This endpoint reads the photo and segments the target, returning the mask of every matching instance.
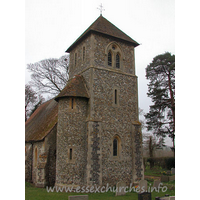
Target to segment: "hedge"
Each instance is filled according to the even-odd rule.
[[[146,166],[148,162],[150,164],[150,168],[154,167],[155,166],[159,166],[166,169],[171,170],[171,168],[175,168],[175,158],[173,157],[161,157],[157,158],[143,158],[144,164],[144,166]]]

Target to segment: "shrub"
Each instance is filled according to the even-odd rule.
[[[155,166],[157,166],[161,167],[165,169],[171,170],[172,167],[175,167],[175,158],[173,157],[162,157],[158,158],[145,158],[143,159],[144,163],[144,166],[148,166],[148,162],[150,166],[150,170],[151,169]]]
[[[171,170],[171,168],[175,168],[175,158],[171,157],[172,158],[167,158],[165,162],[166,162],[166,168],[169,170]]]

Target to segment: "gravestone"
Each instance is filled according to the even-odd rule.
[[[171,173],[174,174],[175,174],[175,168],[171,168]]]
[[[151,193],[145,192],[141,193],[138,193],[138,200],[151,200]]]
[[[139,183],[139,193],[142,193],[147,191],[147,181],[145,180],[140,180]]]
[[[158,187],[161,182],[160,180],[154,180],[153,189],[153,191],[157,191]]]
[[[121,181],[122,182],[118,182],[116,185],[116,195],[114,196],[121,196],[126,194],[125,190],[126,190],[125,186],[126,188],[126,183]]]
[[[169,177],[164,175],[161,175],[161,182],[168,182],[169,181]]]
[[[88,200],[88,195],[75,195],[73,196],[68,196],[68,200]]]

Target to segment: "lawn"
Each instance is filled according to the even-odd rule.
[[[55,192],[46,192],[48,191],[44,188],[37,188],[35,187],[31,184],[26,182],[25,185],[25,199],[28,200],[68,200],[68,196],[73,195],[89,195],[89,200],[115,200],[113,199],[121,200],[125,199],[126,200],[137,200],[138,198],[138,194],[135,192],[126,193],[126,195],[124,196],[119,196],[115,197],[115,193],[108,191],[110,192],[104,193],[84,193],[86,194],[75,193]],[[170,196],[174,196],[175,194],[174,186],[169,189],[165,192],[152,192],[152,200],[153,200],[158,196],[164,196],[165,194],[169,194]],[[174,180],[173,182],[165,183],[164,185],[172,186],[175,184]],[[151,184],[153,183],[149,182],[147,183]]]
[[[160,176],[164,173],[162,172],[166,172],[170,170],[164,169],[162,167],[156,166],[151,169],[150,168],[149,166],[146,166],[145,170],[144,175],[149,176]]]

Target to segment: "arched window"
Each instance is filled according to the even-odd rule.
[[[112,54],[109,50],[108,55],[108,66],[112,66]]]
[[[113,141],[113,156],[117,156],[118,152],[118,141],[115,137]]]
[[[120,57],[119,53],[117,53],[116,58],[116,68],[120,68]]]
[[[105,50],[105,55],[107,56],[106,61],[107,62],[106,65],[110,67],[118,69],[123,70],[123,62],[122,64],[123,57],[123,53],[120,46],[116,42],[112,42],[108,44]]]
[[[121,148],[121,140],[119,136],[117,135],[116,134],[113,138],[112,144],[113,142],[112,146],[113,150],[112,148],[112,154],[113,158],[119,159],[120,158]]]

